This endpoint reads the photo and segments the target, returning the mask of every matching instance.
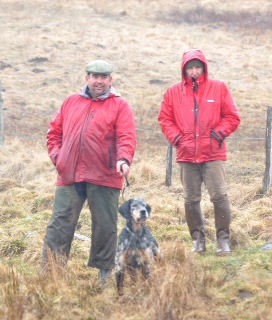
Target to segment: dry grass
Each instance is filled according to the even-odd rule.
[[[271,269],[272,261],[271,252],[260,250],[264,244],[272,241],[271,191],[262,196],[262,183],[265,161],[265,134],[267,106],[271,105],[272,59],[271,33],[272,7],[270,0],[236,1],[211,0],[177,1],[171,3],[161,0],[99,1],[95,0],[25,1],[3,0],[0,4],[1,32],[0,65],[5,113],[5,144],[0,151],[0,318],[7,320],[51,319],[174,320],[178,319],[269,320],[272,313]],[[123,298],[117,299],[115,280],[111,279],[104,291],[100,290],[96,271],[87,267],[90,241],[74,240],[68,266],[64,270],[54,265],[51,273],[40,276],[40,257],[45,229],[51,214],[56,173],[47,155],[45,138],[49,121],[66,96],[80,90],[84,83],[84,66],[95,57],[107,60],[115,65],[114,86],[130,102],[136,117],[138,141],[137,151],[129,180],[131,185],[124,197],[144,197],[152,207],[152,215],[147,225],[159,242],[165,256],[161,265],[154,265],[149,283],[140,282],[133,286],[128,281]],[[228,189],[232,207],[232,255],[221,259],[215,256],[215,232],[212,206],[204,188],[202,206],[206,222],[207,254],[195,257],[190,251],[191,244],[183,209],[183,192],[179,179],[178,166],[174,164],[172,187],[165,187],[165,161],[167,144],[158,127],[157,118],[163,93],[171,84],[180,80],[180,61],[182,53],[193,47],[201,48],[207,56],[211,77],[225,81],[231,90],[242,117],[241,126],[228,142],[229,156],[227,164]],[[81,215],[77,233],[91,237],[90,214],[86,206]],[[120,231],[125,221],[120,217],[118,227]]]

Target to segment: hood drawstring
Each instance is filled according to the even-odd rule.
[[[196,92],[198,91],[198,84],[195,78],[194,77],[190,78],[192,79],[193,85],[193,91]]]

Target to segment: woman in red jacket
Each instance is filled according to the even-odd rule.
[[[194,245],[193,252],[204,253],[206,249],[205,242],[204,223],[200,207],[202,183],[204,183],[210,195],[210,199],[214,206],[215,222],[217,242],[217,255],[224,255],[231,252],[229,244],[230,225],[231,217],[230,206],[226,190],[225,177],[226,145],[224,139],[237,129],[240,123],[240,117],[230,92],[224,82],[209,79],[207,60],[200,50],[193,49],[184,53],[181,67],[182,81],[171,86],[164,95],[158,120],[165,136],[176,149],[176,161],[180,164],[181,180],[184,192],[186,219]]]
[[[133,113],[128,103],[119,96],[112,88],[112,65],[102,60],[96,60],[89,63],[86,67],[86,84],[81,93],[72,95],[65,100],[62,106],[51,121],[47,136],[47,145],[49,155],[58,172],[56,192],[52,217],[46,230],[43,252],[44,266],[48,264],[48,252],[52,253],[65,263],[68,258],[72,241],[81,210],[87,199],[92,217],[92,242],[88,266],[100,269],[100,281],[102,282],[109,276],[114,265],[117,237],[117,211],[119,197],[123,182],[123,177],[129,174],[129,167],[132,162],[136,146],[136,131]]]

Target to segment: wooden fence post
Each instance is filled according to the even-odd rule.
[[[171,186],[172,182],[172,164],[173,148],[172,146],[169,142],[167,150],[167,154],[166,161],[167,159],[166,174],[166,186]]]
[[[2,97],[2,90],[1,79],[0,82],[0,147],[3,146],[4,142],[4,118],[3,113],[4,115],[2,103],[3,102]]]
[[[272,147],[271,143],[272,131],[272,107],[268,105],[267,111],[267,115],[266,134],[266,152],[265,169],[263,181],[263,193],[265,193],[270,189],[272,182]]]

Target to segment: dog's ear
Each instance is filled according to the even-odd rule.
[[[130,200],[129,200],[125,202],[118,208],[119,213],[127,220],[129,220],[131,215],[130,208]]]
[[[151,206],[150,205],[146,203],[146,209],[149,215],[150,215],[151,210]]]

